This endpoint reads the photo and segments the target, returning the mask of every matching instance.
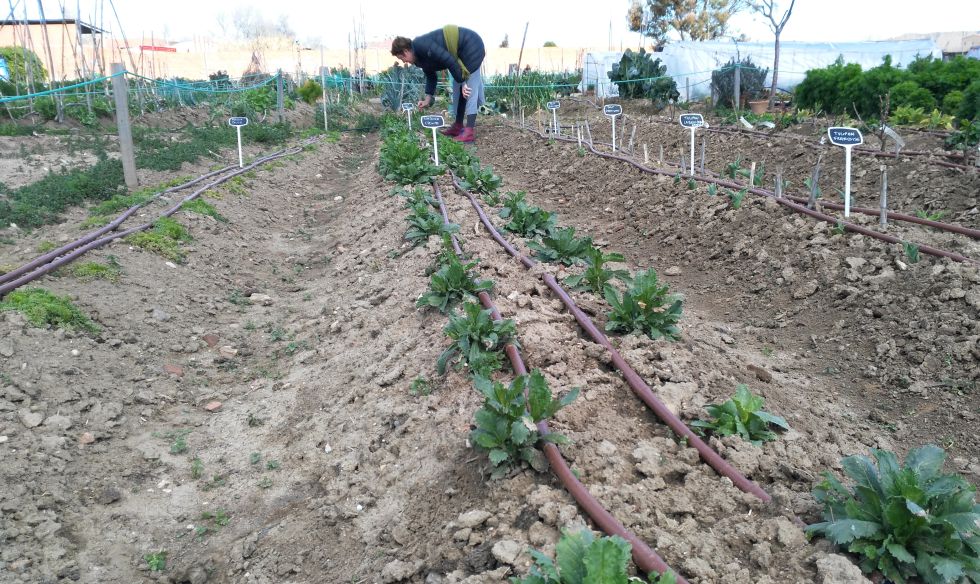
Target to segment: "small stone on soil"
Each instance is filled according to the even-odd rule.
[[[222,402],[218,401],[212,401],[204,406],[204,409],[209,412],[214,412],[218,410],[222,407]]]
[[[96,440],[95,436],[89,432],[85,432],[79,437],[79,442],[84,445],[94,443]]]
[[[496,560],[503,564],[514,565],[521,554],[523,550],[524,546],[518,542],[511,540],[502,540],[493,545],[491,552]]]
[[[163,368],[165,373],[179,377],[183,377],[184,373],[183,369],[179,366],[171,364],[165,364]]]

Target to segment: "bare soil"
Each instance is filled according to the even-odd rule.
[[[462,374],[435,375],[434,363],[445,344],[443,315],[414,308],[438,245],[406,248],[402,203],[376,174],[377,136],[350,136],[256,171],[246,182],[246,195],[220,188],[206,196],[230,222],[178,214],[193,236],[186,264],[173,266],[122,241],[94,253],[92,259],[118,258],[124,273],[118,284],[47,276],[38,284],[71,298],[103,328],[98,335],[32,328],[15,312],[0,317],[0,582],[502,582],[529,569],[528,546],[551,552],[560,532],[589,523],[551,475],[524,469],[490,482],[486,457],[466,442],[479,397]],[[733,211],[723,199],[577,151],[574,145],[546,142],[497,123],[480,123],[476,154],[504,177],[504,190],[527,190],[529,199],[627,258],[627,268],[655,267],[685,300],[681,341],[669,342],[629,336],[614,339],[627,360],[681,416],[691,420],[747,382],[793,429],[760,449],[734,438],[710,442],[775,498],[765,506],[707,468],[636,400],[600,348],[589,341],[537,277],[506,256],[479,228],[469,202],[440,181],[453,222],[461,224],[465,250],[480,259],[479,276],[496,281],[495,300],[504,316],[515,319],[527,364],[542,370],[555,392],[581,387],[583,397],[560,413],[552,427],[573,440],[562,451],[591,491],[693,583],[839,583],[863,581],[856,568],[822,541],[808,542],[794,520],[818,518],[810,490],[824,470],[838,470],[841,457],[879,447],[902,451],[931,441],[950,449],[949,469],[980,481],[977,436],[980,278],[975,268],[929,258],[909,264],[900,250],[859,237],[831,234],[828,229],[758,198]],[[18,264],[33,256],[38,242],[67,240],[85,214],[78,210],[63,225],[10,235],[15,243],[0,246],[0,264]],[[603,324],[604,304],[584,293],[575,300]],[[146,555],[166,550],[166,570],[150,572]],[[945,177],[951,189],[967,191],[975,177]],[[418,377],[427,381],[431,395],[413,395],[408,391]],[[544,266],[561,278],[573,272]],[[180,174],[205,172],[204,163]],[[731,146],[717,160],[735,158]]]

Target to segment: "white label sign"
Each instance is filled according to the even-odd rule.
[[[428,128],[442,128],[445,124],[443,116],[439,115],[426,115],[421,117],[421,123],[423,127]]]
[[[680,125],[687,128],[696,128],[704,126],[704,120],[702,114],[692,113],[685,114],[681,114],[679,118]]]
[[[229,125],[233,127],[239,127],[248,125],[248,117],[231,117],[228,121]]]
[[[859,130],[855,128],[845,127],[830,127],[828,130],[828,136],[832,144],[844,147],[852,147],[858,145],[863,144],[863,136]]]
[[[409,102],[406,102],[401,104],[401,109],[404,111],[411,111],[415,109],[415,105]]]
[[[546,103],[546,108],[549,110],[556,110],[560,108],[560,102],[558,101],[551,101]]]
[[[622,106],[619,104],[608,104],[603,107],[603,113],[608,116],[616,116],[621,115],[622,111]]]

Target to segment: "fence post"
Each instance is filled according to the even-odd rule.
[[[328,120],[327,95],[326,83],[327,67],[321,65],[320,71],[322,90],[323,107],[324,125],[324,131],[329,132]]]
[[[284,102],[283,79],[282,70],[280,69],[277,74],[277,101],[278,123],[284,123]]]
[[[116,119],[125,183],[129,189],[135,189],[138,185],[134,155],[134,149],[130,124],[128,104],[128,86],[125,74],[125,66],[121,63],[111,63],[112,81],[112,85],[116,109]]]
[[[736,62],[734,69],[734,107],[733,109],[737,112],[740,108],[741,80],[740,64]]]
[[[881,185],[879,219],[880,227],[884,228],[887,227],[887,191],[888,187],[887,176],[887,166],[883,165],[880,167],[881,175]]]

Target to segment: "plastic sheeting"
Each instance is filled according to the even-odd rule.
[[[780,60],[778,86],[782,89],[791,89],[804,80],[806,71],[831,65],[841,55],[846,63],[858,63],[865,69],[880,65],[885,55],[891,55],[893,66],[905,66],[918,56],[942,58],[942,52],[933,40],[929,39],[917,40],[840,43],[812,43],[784,41],[780,45]],[[710,94],[711,71],[724,67],[733,57],[738,61],[749,56],[758,67],[770,69],[766,84],[770,85],[774,52],[774,42],[765,43],[720,41],[695,42],[691,41],[670,42],[661,53],[654,53],[654,58],[660,57],[666,66],[668,75],[674,77],[681,95],[681,99],[685,99],[689,82],[690,99],[697,99]]]
[[[581,92],[585,92],[588,87],[592,86],[596,87],[596,94],[597,98],[618,97],[618,87],[609,79],[608,74],[613,68],[617,67],[622,58],[623,52],[590,52],[585,55],[583,62],[583,69],[582,80],[577,88]]]

